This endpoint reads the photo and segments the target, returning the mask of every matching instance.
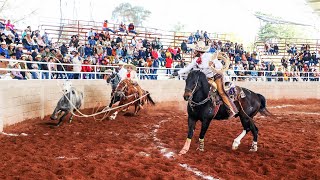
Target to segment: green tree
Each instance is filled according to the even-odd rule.
[[[272,38],[291,38],[302,37],[303,35],[303,34],[300,28],[296,26],[292,25],[282,24],[277,24],[267,23],[261,27],[258,33],[258,35],[259,39],[264,41],[269,39]]]
[[[260,28],[258,35],[259,39],[264,41],[269,39],[276,38],[289,38],[304,37],[305,32],[304,34],[303,32],[308,28],[307,25],[306,25],[299,23],[284,20],[280,17],[276,17],[270,14],[266,14],[261,12],[256,12],[255,15],[258,19],[260,19],[262,24],[263,24]]]
[[[180,32],[184,31],[185,27],[185,24],[180,23],[182,22],[177,22],[177,23],[173,25],[172,30],[172,31],[176,32]]]
[[[121,21],[125,23],[129,23],[132,22],[136,25],[142,25],[143,21],[145,21],[151,14],[152,13],[148,10],[147,10],[140,6],[133,6],[129,3],[122,3],[115,7],[115,8],[112,13],[112,19],[117,21],[117,22]]]

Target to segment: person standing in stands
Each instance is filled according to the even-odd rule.
[[[170,53],[168,48],[165,54],[166,54],[166,59],[165,66],[167,69],[166,74],[171,74],[171,69],[169,68],[172,68],[172,63],[173,63],[171,51]]]
[[[79,53],[75,51],[73,52],[74,54],[74,56],[72,60],[73,68],[74,75],[73,76],[74,79],[78,79],[80,78],[81,66],[82,65],[79,55]]]

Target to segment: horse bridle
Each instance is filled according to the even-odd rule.
[[[191,95],[188,99],[188,103],[192,110],[193,110],[194,107],[199,106],[204,104],[210,100],[210,96],[209,96],[205,99],[199,102],[195,102],[192,100],[193,98],[194,93],[198,90],[199,90],[200,87],[198,85],[199,79],[199,75],[196,82],[196,83],[193,89],[192,90],[187,88],[185,88],[185,92],[186,90],[191,91]]]
[[[115,91],[115,93],[119,93],[121,95],[126,99],[130,97],[135,96],[136,98],[137,94],[135,93],[127,96],[124,94],[128,91],[126,89],[128,86],[126,82],[125,86],[122,87],[121,90]],[[120,84],[119,82],[118,86]]]

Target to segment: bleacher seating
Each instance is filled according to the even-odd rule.
[[[44,21],[46,22],[41,22],[39,29],[44,31],[48,33],[51,39],[52,37],[53,42],[63,42],[61,41],[69,42],[71,36],[76,34],[79,35],[79,40],[84,43],[89,38],[86,37],[88,30],[89,32],[92,27],[95,32],[102,32],[102,26],[103,22],[88,21],[78,20],[72,20],[64,19],[59,23],[53,22],[49,20]],[[137,39],[144,39],[153,40],[159,37],[164,48],[171,46],[173,47],[181,45],[182,41],[187,39],[192,32],[180,32],[166,31],[154,28],[136,26],[135,28],[138,33],[137,35],[129,34],[128,41],[132,36],[136,36]],[[227,39],[228,35],[226,34],[208,33],[210,39],[223,41],[224,43]],[[109,23],[109,27],[114,30],[118,29],[118,24]],[[186,54],[182,56],[187,60],[190,60],[190,55]],[[111,36],[113,35],[111,32]]]
[[[285,58],[289,59],[291,55],[288,54],[287,51],[286,45],[289,44],[290,47],[293,44],[295,44],[297,48],[298,51],[300,51],[301,46],[307,44],[310,46],[310,52],[316,52],[319,50],[320,44],[320,40],[316,39],[312,39],[292,38],[291,39],[285,38],[281,38],[279,39],[272,39],[272,43],[275,44],[277,44],[279,48],[279,52],[278,55],[269,55],[265,53],[265,49],[264,44],[265,46],[265,41],[257,40],[255,43],[255,48],[258,53],[259,53],[260,59],[266,62],[271,61],[272,61],[277,64],[281,64],[280,63],[282,57],[287,57]]]

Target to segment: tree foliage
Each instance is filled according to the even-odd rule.
[[[276,38],[274,39],[281,38],[294,38],[303,36],[304,33],[302,31],[303,28],[300,26],[290,24],[290,22],[281,24],[277,23],[277,20],[281,21],[285,21],[280,17],[276,17],[270,14],[266,14],[261,12],[256,12],[257,15],[260,15],[265,17],[264,19],[268,20],[268,22],[263,22],[263,24],[260,28],[258,34],[259,39],[265,41],[269,39]]]
[[[112,13],[112,19],[118,21],[116,22],[122,21],[120,22],[128,23],[132,22],[136,25],[142,25],[142,24],[151,14],[152,13],[148,10],[147,10],[140,6],[133,6],[129,3],[122,3],[115,7],[115,8]]]
[[[301,37],[303,33],[301,32],[297,26],[292,25],[280,24],[275,24],[267,23],[261,27],[258,33],[258,36],[260,40],[267,40],[271,38],[292,38]]]
[[[185,24],[180,23],[182,22],[177,22],[177,23],[173,25],[172,30],[172,31],[177,32],[183,32],[185,28]]]

